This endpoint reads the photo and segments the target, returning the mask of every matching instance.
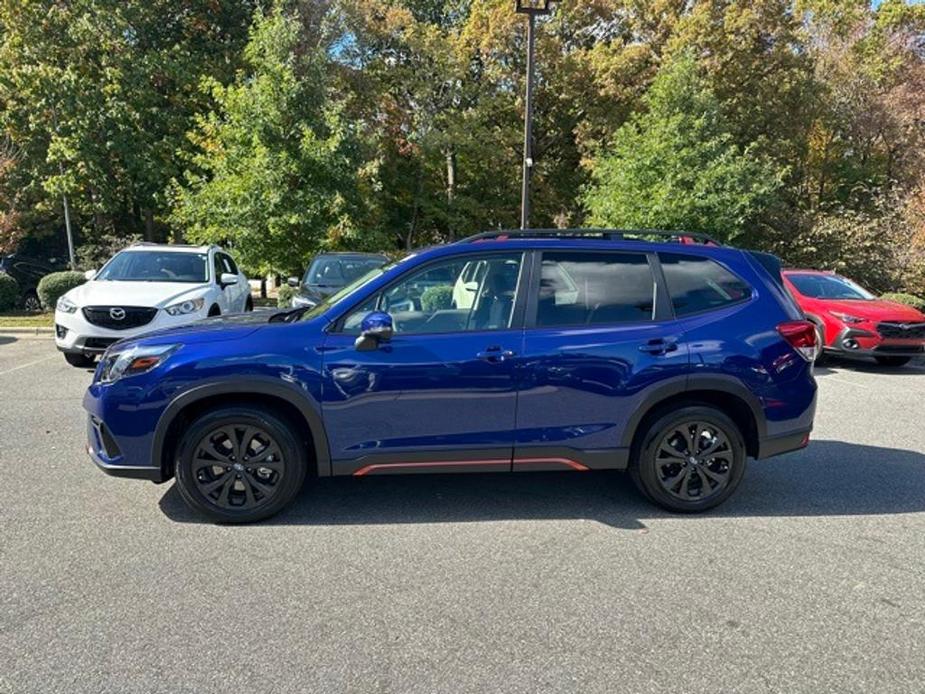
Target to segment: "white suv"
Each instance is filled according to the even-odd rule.
[[[186,324],[205,317],[252,310],[253,306],[247,279],[227,253],[214,246],[161,245],[143,243],[134,245],[113,256],[99,272],[88,271],[88,282],[68,292],[58,300],[55,313],[56,345],[70,364],[80,367],[91,367],[95,355],[101,353],[114,342],[154,330]]]

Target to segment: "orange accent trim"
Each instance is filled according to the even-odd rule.
[[[472,461],[468,460],[450,461],[428,462],[389,463],[379,464],[372,464],[364,467],[354,472],[352,476],[365,476],[377,470],[385,469],[406,468],[435,467],[480,466],[478,465],[510,465],[510,460],[490,460]]]
[[[461,460],[455,461],[416,462],[394,463],[370,464],[354,472],[353,476],[365,476],[380,470],[402,468],[439,468],[443,467],[508,465],[512,462],[508,460]],[[590,471],[588,467],[571,459],[563,458],[518,458],[513,460],[513,465],[524,464],[539,464],[546,463],[563,465],[577,471]]]
[[[522,464],[545,463],[565,465],[577,471],[589,471],[590,469],[586,466],[573,460],[565,458],[518,458],[513,461],[514,465]]]

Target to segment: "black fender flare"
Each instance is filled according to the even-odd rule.
[[[172,399],[158,420],[153,440],[152,461],[163,468],[163,458],[166,435],[171,425],[183,410],[199,401],[216,396],[247,396],[256,394],[273,397],[283,400],[297,409],[307,424],[313,445],[318,476],[326,477],[331,475],[331,463],[329,446],[322,419],[318,410],[313,404],[300,390],[271,378],[248,377],[231,380],[215,381],[197,385],[181,393]]]
[[[663,402],[673,397],[696,391],[713,391],[737,397],[747,404],[756,427],[756,433],[759,441],[765,438],[767,429],[764,409],[760,400],[737,379],[731,376],[716,373],[699,375],[693,374],[669,378],[643,391],[641,398],[624,431],[621,446],[628,449],[632,446],[639,427],[646,415]]]

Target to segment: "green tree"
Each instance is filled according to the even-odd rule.
[[[721,116],[718,100],[698,73],[698,66],[690,55],[686,54],[662,69],[644,100],[646,111],[635,116],[616,132],[613,146],[594,163],[593,184],[584,195],[591,224],[631,228],[660,228],[707,232],[728,240],[743,236],[772,201],[780,183],[781,173],[766,160],[736,145]]]
[[[199,149],[191,162],[191,171],[174,188],[174,208],[171,220],[194,242],[222,242],[234,248],[242,263],[251,271],[300,270],[310,254],[338,243],[353,233],[351,213],[356,191],[355,163],[352,154],[352,134],[331,94],[326,76],[326,53],[322,46],[304,42],[305,30],[299,16],[278,7],[268,14],[257,13],[244,54],[246,67],[227,88],[213,80],[206,85],[218,107],[200,119],[192,138]],[[351,245],[360,246],[375,240],[353,237]]]
[[[2,182],[14,191],[23,220],[33,232],[61,222],[61,193],[69,196],[74,215],[84,230],[144,232],[150,238],[162,235],[161,217],[166,210],[165,190],[169,181],[182,171],[182,153],[191,149],[185,133],[192,127],[194,114],[206,107],[207,96],[196,87],[205,75],[221,80],[229,78],[237,62],[256,0],[191,0],[180,4],[172,0],[73,0],[68,2],[0,0],[0,126],[17,153],[15,165]]]

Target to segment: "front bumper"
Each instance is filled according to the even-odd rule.
[[[91,414],[88,418],[88,436],[87,451],[91,459],[100,470],[111,476],[136,479],[144,479],[159,483],[166,481],[160,467],[143,466],[127,464],[125,457],[114,438],[100,419]]]
[[[823,351],[828,354],[836,354],[840,356],[875,357],[914,357],[925,356],[925,341],[918,340],[887,339],[874,332],[858,328],[844,328],[836,337],[832,344],[824,346]]]
[[[95,325],[86,320],[80,308],[74,313],[66,313],[59,310],[55,310],[56,346],[60,352],[93,355],[102,354],[108,347],[119,340],[135,338],[146,333],[161,329],[182,326],[207,317],[207,308],[196,313],[179,316],[172,316],[162,309],[158,311],[150,322],[140,327],[121,330],[113,330]]]

